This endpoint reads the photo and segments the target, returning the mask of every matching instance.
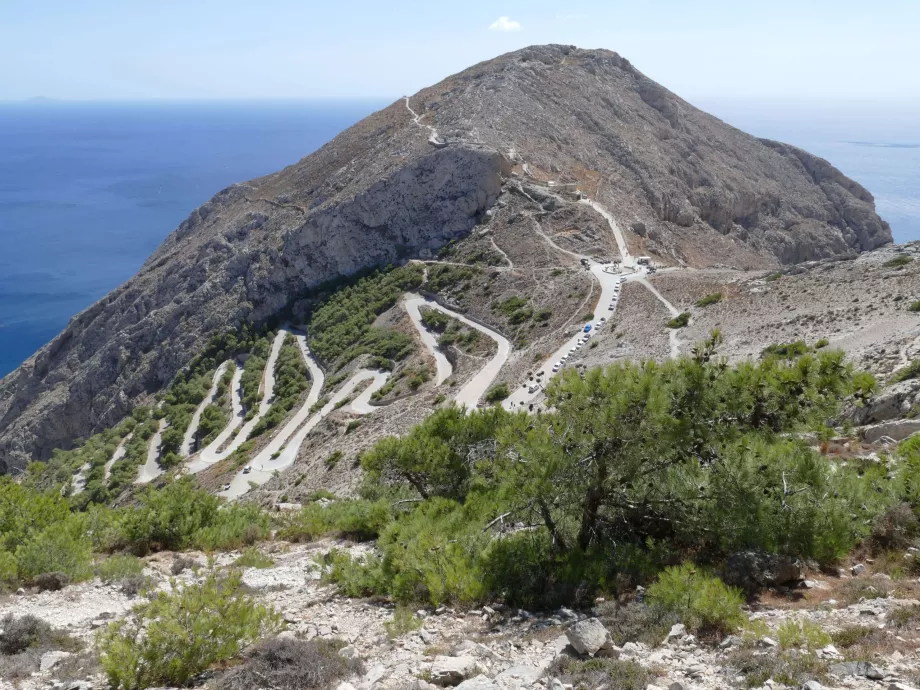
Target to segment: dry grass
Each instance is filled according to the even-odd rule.
[[[346,643],[338,641],[312,640],[308,641],[276,638],[259,644],[247,653],[241,665],[226,672],[219,677],[213,687],[223,690],[248,690],[259,687],[268,687],[277,690],[317,690],[334,687],[336,682],[354,674],[364,673],[363,665],[359,660],[343,658],[338,652]]]

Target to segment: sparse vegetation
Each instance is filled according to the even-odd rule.
[[[334,687],[336,683],[353,674],[361,674],[365,671],[360,660],[346,659],[338,653],[345,643],[337,640],[300,640],[276,638],[260,643],[245,653],[241,665],[226,672],[219,678],[217,686],[225,690],[248,690],[259,687],[265,687],[277,690],[323,690]]]
[[[618,690],[643,690],[655,681],[655,673],[635,661],[599,658],[584,660],[578,660],[561,654],[546,672],[547,677],[559,678],[565,684],[570,684],[576,688],[591,688],[606,687]]]
[[[160,594],[147,603],[135,607],[133,616],[113,623],[100,632],[97,642],[101,662],[111,687],[135,690],[161,685],[184,686],[196,675],[214,663],[235,657],[247,646],[280,629],[281,618],[270,609],[257,603],[241,589],[240,572],[231,570],[225,577],[212,572],[203,582],[180,588],[174,585],[172,591]]]
[[[688,312],[684,312],[671,319],[667,323],[667,327],[673,329],[677,329],[682,328],[688,325],[691,317],[691,314]]]
[[[899,269],[909,264],[913,261],[912,257],[905,254],[898,254],[898,255],[882,264],[886,268],[890,268]]]
[[[648,598],[651,605],[663,611],[677,615],[690,631],[703,631],[727,634],[741,625],[745,619],[742,609],[743,597],[740,591],[724,584],[720,579],[707,573],[693,564],[687,563],[680,566],[665,569],[654,584],[648,590]]]
[[[695,303],[697,307],[706,307],[719,302],[722,300],[722,293],[718,292],[706,295]]]

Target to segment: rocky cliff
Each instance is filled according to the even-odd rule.
[[[485,216],[511,175],[572,183],[607,206],[627,232],[630,245],[670,263],[702,266],[766,267],[867,250],[891,241],[888,225],[875,214],[871,194],[827,163],[793,147],[753,138],[696,109],[647,78],[616,53],[544,45],[515,52],[471,68],[363,120],[302,161],[278,173],[226,189],[198,209],[171,234],[134,278],[76,317],[60,335],[0,383],[0,472],[19,466],[117,421],[140,400],[163,387],[212,334],[244,322],[265,323],[318,283],[371,266],[426,257],[451,240],[468,234]]]

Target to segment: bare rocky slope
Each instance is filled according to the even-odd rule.
[[[794,147],[751,137],[696,109],[644,76],[614,52],[542,45],[484,62],[366,118],[302,161],[278,173],[226,189],[198,209],[174,231],[132,279],[74,318],[61,334],[0,383],[0,471],[6,471],[113,424],[136,404],[166,385],[212,335],[243,323],[269,323],[285,310],[304,317],[302,299],[313,286],[367,267],[433,256],[438,249],[494,218],[497,201],[521,186],[516,178],[573,183],[614,214],[634,255],[646,253],[669,265],[761,269],[870,250],[892,241],[888,225],[875,214],[872,195],[826,162]],[[560,243],[568,242],[570,226],[591,235],[583,206],[561,208],[553,196],[539,213],[555,211]],[[512,254],[517,242],[541,241],[515,213],[504,213],[504,252]],[[502,281],[524,280],[523,275],[508,270]]]

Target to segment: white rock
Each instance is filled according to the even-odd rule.
[[[866,571],[866,566],[860,563],[853,566],[850,570],[852,575],[856,576],[861,574]]]
[[[602,649],[613,647],[609,632],[598,619],[593,618],[577,622],[565,632],[570,644],[580,655],[593,655]]]
[[[777,641],[769,637],[765,636],[765,637],[761,638],[760,643],[762,646],[769,647],[777,647],[778,645]]]
[[[339,655],[346,659],[350,659],[354,658],[358,656],[358,651],[353,645],[349,645],[344,647],[339,650]]]
[[[72,654],[64,651],[52,651],[43,654],[40,660],[40,671],[44,672],[53,669],[59,662],[68,657]]]
[[[686,635],[686,628],[684,624],[679,623],[672,626],[669,632],[666,637],[666,640],[675,637],[681,638]]]
[[[337,686],[336,690],[356,690],[354,686],[350,683],[346,682],[342,682]]]
[[[823,686],[816,681],[812,680],[804,683],[801,690],[823,690]]]
[[[478,668],[476,659],[469,656],[450,657],[444,656],[436,656],[433,661],[431,667],[431,680],[435,685],[444,686],[452,686],[457,685],[477,672]]]
[[[906,684],[898,682],[893,682],[888,685],[888,690],[917,690],[912,686]]]
[[[460,690],[499,690],[499,686],[494,683],[491,679],[484,675],[478,675],[461,683],[456,687]]]

